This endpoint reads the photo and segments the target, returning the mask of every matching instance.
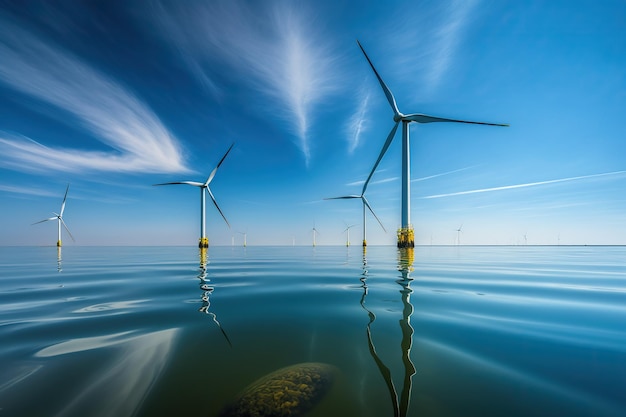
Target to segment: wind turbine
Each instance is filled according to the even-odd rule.
[[[201,223],[200,228],[201,236],[199,240],[199,248],[208,248],[209,243],[206,237],[205,222],[206,222],[205,209],[205,190],[209,195],[215,206],[229,227],[230,229],[230,225],[218,205],[209,187],[209,185],[213,179],[218,169],[234,145],[234,142],[228,149],[222,158],[204,183],[191,181],[167,182],[169,183],[154,184],[155,186],[170,185],[177,185],[182,184],[195,186],[200,188],[201,200]]]
[[[372,214],[376,219],[381,226],[384,231],[387,232],[380,220],[376,215],[364,195],[366,185],[360,195],[351,195],[343,196],[339,197],[325,198],[325,200],[341,199],[361,199],[363,206],[363,247],[367,246],[366,235],[366,208],[369,209]]]
[[[381,160],[394,138],[399,124],[402,122],[402,191],[401,195],[402,199],[401,210],[401,227],[398,231],[398,247],[414,247],[414,232],[410,220],[410,155],[409,126],[410,122],[421,123],[446,122],[474,124],[496,126],[508,126],[508,124],[502,124],[468,121],[431,116],[418,113],[404,114],[399,111],[396,101],[391,91],[384,82],[366,53],[359,41],[357,40],[358,45],[363,53],[378,80],[385,95],[394,113],[393,119],[395,123],[384,144],[376,162],[365,183],[364,190],[365,190],[372,176]]]
[[[347,228],[343,231],[348,233],[347,234],[346,246],[350,246],[349,232],[350,228],[354,227],[356,225],[349,225],[351,226],[347,226]]]
[[[316,245],[316,234],[319,233],[315,227],[315,225],[312,229],[313,237],[313,247],[317,246]]]
[[[242,234],[244,239],[243,242],[243,246],[246,247],[247,245],[247,232],[237,232],[241,234]]]
[[[61,206],[60,213],[52,213],[56,216],[49,218],[33,223],[32,225],[41,223],[49,221],[57,220],[58,224],[58,238],[56,246],[61,247],[62,246],[61,233],[61,224],[65,229],[74,242],[75,240],[69,230],[63,219],[63,215],[66,203],[67,196],[69,188],[69,184],[68,183],[66,190],[63,201]]]
[[[457,230],[456,228],[457,236],[457,245],[460,245],[460,233],[462,232],[462,228],[463,224],[461,224],[461,225]]]

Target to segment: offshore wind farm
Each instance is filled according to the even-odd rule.
[[[53,2],[8,0],[0,3],[0,335],[0,416],[151,416],[159,415],[328,417],[509,416],[623,417],[626,413],[626,331],[623,324],[626,313],[626,169],[623,113],[626,108],[625,2],[516,2],[397,0],[386,2],[265,0]],[[38,219],[62,202],[54,217]]]
[[[234,230],[246,228],[258,245],[310,244],[309,226],[314,219],[320,234],[316,245],[343,245],[343,222],[361,222],[349,205],[324,203],[325,197],[363,194],[364,179],[370,177],[365,195],[389,233],[377,227],[368,229],[367,245],[397,245],[396,230],[413,226],[415,245],[446,245],[454,242],[453,229],[466,222],[463,244],[515,245],[527,232],[535,245],[623,244],[626,234],[621,193],[626,178],[620,109],[623,105],[621,25],[614,19],[621,14],[608,4],[586,5],[571,10],[563,5],[530,7],[447,1],[435,5],[424,1],[408,9],[401,0],[394,7],[306,2],[300,9],[275,0],[258,5],[235,1],[230,4],[169,4],[133,9],[118,2],[69,9],[65,6],[22,8],[18,2],[6,2],[0,9],[1,87],[0,152],[1,245],[49,245],[42,227],[26,227],[41,217],[37,207],[56,204],[56,190],[71,182],[72,234],[80,239],[64,245],[186,245],[199,240],[197,206],[184,205],[188,192],[184,186],[155,192],[151,184],[171,182],[173,178],[205,175],[207,160],[217,160],[234,140],[238,141],[211,187]],[[206,229],[212,245],[231,245],[231,231],[208,215]],[[414,111],[444,119],[511,123],[507,129],[460,123],[439,123]],[[407,167],[403,169],[400,124],[413,131]],[[67,16],[72,25],[66,32],[55,25],[57,16]],[[102,17],[101,31],[87,22]],[[356,44],[358,38],[372,65]]]

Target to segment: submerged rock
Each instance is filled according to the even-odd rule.
[[[220,413],[219,417],[297,417],[311,410],[330,389],[335,375],[335,367],[322,363],[302,363],[280,369],[259,379],[244,389],[235,401]]]

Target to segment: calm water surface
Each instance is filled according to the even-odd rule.
[[[419,247],[411,254],[392,247],[370,247],[365,254],[361,247],[210,247],[205,259],[195,247],[154,248],[68,247],[58,252],[56,247],[0,247],[0,416],[215,416],[251,382],[282,367],[305,362],[321,362],[333,365],[338,371],[330,392],[305,416],[626,416],[626,247]]]

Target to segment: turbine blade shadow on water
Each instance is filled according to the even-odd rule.
[[[399,322],[402,332],[401,348],[402,352],[402,361],[404,368],[403,388],[399,398],[390,370],[384,363],[377,353],[372,337],[371,326],[376,319],[376,315],[366,307],[365,302],[368,292],[367,280],[368,276],[366,252],[363,252],[363,271],[361,280],[363,291],[360,302],[361,307],[368,313],[369,321],[366,327],[366,331],[369,351],[377,366],[387,386],[393,407],[394,417],[407,417],[410,402],[412,387],[412,377],[417,372],[410,356],[414,331],[410,323],[410,317],[413,312],[413,307],[410,303],[410,295],[412,291],[409,283],[413,280],[409,277],[413,260],[413,248],[400,249],[399,256],[399,269],[403,277],[395,282],[402,286],[401,292],[402,296],[403,310],[402,318]]]
[[[207,277],[208,272],[207,267],[208,261],[206,248],[200,248],[199,252],[200,264],[199,268],[200,272],[198,276],[200,280],[200,288],[203,292],[201,299],[202,299],[202,305],[198,311],[210,316],[221,332],[229,345],[232,349],[232,343],[224,328],[222,326],[218,320],[216,314],[209,310],[210,306],[210,297],[216,287],[208,284],[209,279]]]

